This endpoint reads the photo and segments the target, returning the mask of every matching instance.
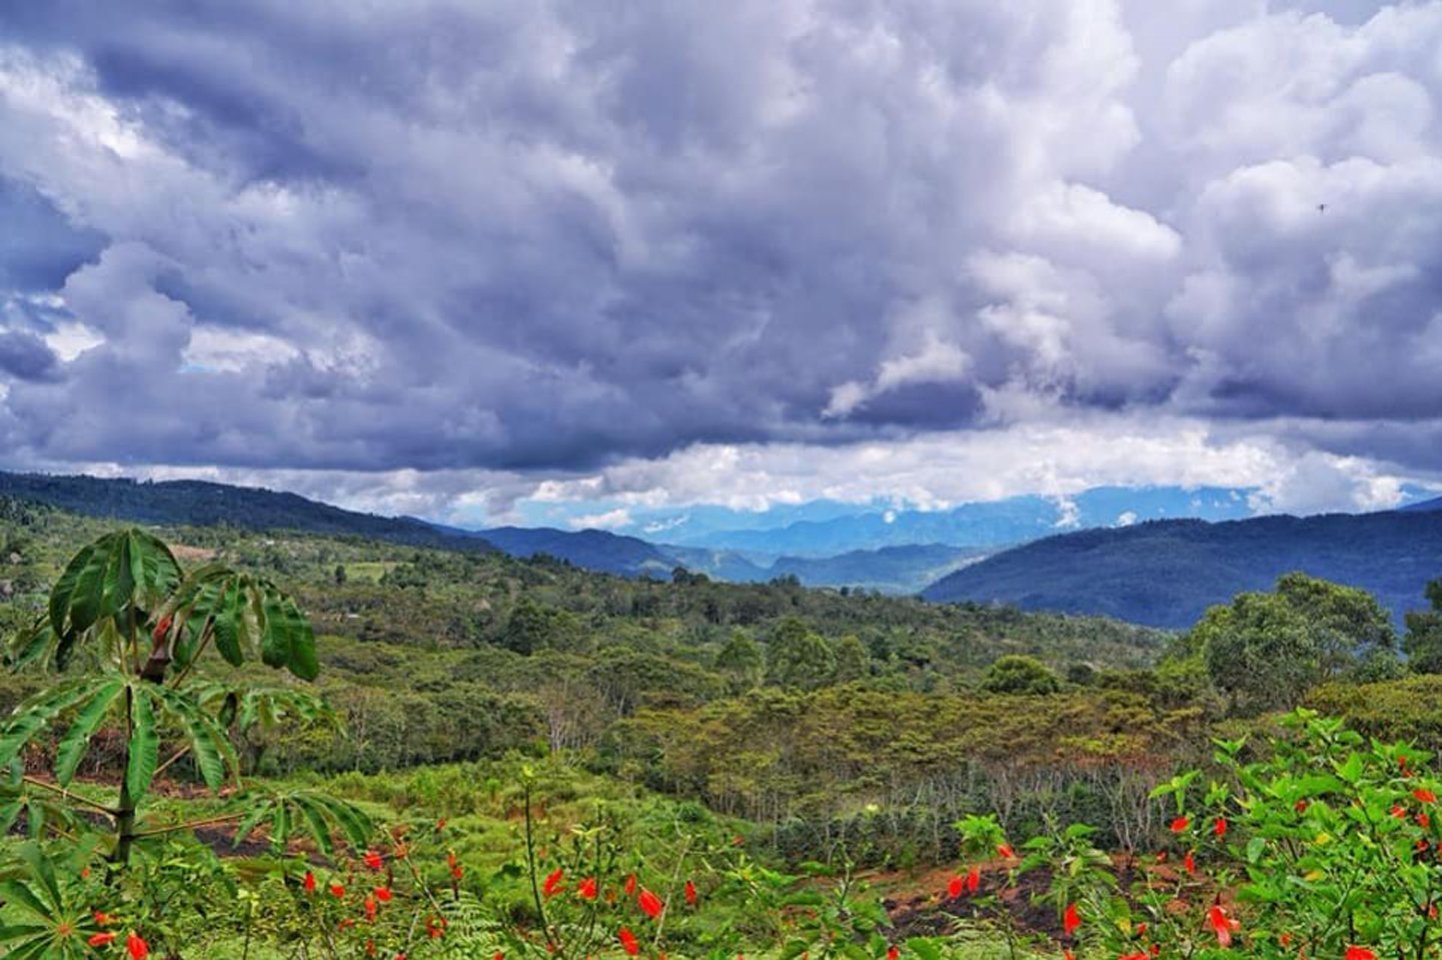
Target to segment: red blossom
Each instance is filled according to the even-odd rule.
[[[142,960],[149,956],[150,951],[148,943],[133,930],[128,935],[126,944],[126,948],[131,960]]]
[[[116,938],[115,932],[101,932],[93,935],[87,940],[88,946],[97,948],[110,945]]]
[[[997,855],[1003,859],[1015,859],[1016,855],[1012,847],[1006,843],[997,844]]]
[[[383,867],[383,859],[380,853],[374,849],[370,849],[364,854],[363,861],[366,867],[373,871],[380,871]]]
[[[372,897],[367,897],[364,902],[364,910],[367,922],[372,924],[375,922],[378,908],[376,900]]]
[[[1405,819],[1407,815],[1406,808],[1399,804],[1397,804],[1392,806],[1390,813],[1392,817],[1399,819]]]
[[[969,872],[966,879],[966,887],[968,894],[974,894],[978,891],[980,884],[980,871],[978,866],[973,866]]]
[[[633,956],[639,954],[639,943],[635,936],[629,928],[623,927],[618,931],[618,939],[627,954]]]
[[[345,888],[339,884],[333,884],[329,887],[329,891],[333,897],[339,899],[345,897]]]
[[[1175,834],[1181,833],[1189,827],[1190,823],[1190,818],[1186,816],[1179,816],[1170,823],[1170,830]]]
[[[1228,828],[1228,824],[1225,818],[1218,817],[1215,821],[1214,826],[1214,830],[1215,836],[1219,839],[1225,838]]]
[[[689,880],[685,884],[683,890],[686,903],[691,906],[696,906],[698,899],[697,889],[693,881]]]
[[[1294,805],[1294,809],[1297,814],[1303,814],[1307,810],[1309,805],[1308,801],[1304,799],[1299,799]]]
[[[950,878],[947,888],[947,896],[952,899],[959,898],[964,891],[964,883],[963,878],[958,875],[955,875]]]
[[[108,914],[102,911],[94,911],[93,916],[94,921],[97,925],[106,926],[113,922],[113,918]]]
[[[652,919],[656,919],[664,909],[664,903],[657,895],[646,889],[642,889],[638,897],[638,907]]]
[[[393,897],[393,893],[389,887],[381,886],[374,889],[374,895],[377,900],[383,903],[387,903],[391,901]]]
[[[597,896],[597,880],[593,877],[586,877],[577,885],[577,895],[587,900],[595,900]]]
[[[1435,793],[1431,790],[1423,788],[1418,788],[1411,793],[1419,802],[1431,804],[1436,802],[1437,798]]]
[[[1240,923],[1228,917],[1224,908],[1220,904],[1211,906],[1208,912],[1207,925],[1215,934],[1220,946],[1227,947],[1232,943],[1232,934],[1240,928]]]
[[[556,868],[545,880],[543,884],[542,891],[545,896],[549,897],[555,894],[561,887],[565,871],[561,868]]]
[[[1185,856],[1183,862],[1184,869],[1190,874],[1195,874],[1196,870],[1196,866],[1193,852],[1188,851]]]
[[[1073,935],[1077,929],[1081,926],[1082,921],[1075,903],[1069,903],[1064,911],[1063,922],[1063,927],[1065,935],[1069,937]]]
[[[1347,948],[1345,954],[1345,960],[1377,960],[1377,955],[1373,950],[1363,947],[1353,945]]]
[[[627,876],[624,886],[625,893],[629,897],[635,894],[637,886],[637,879],[634,873]]]
[[[899,960],[900,954],[899,948],[894,944],[889,947],[886,956],[886,960]]]
[[[316,877],[312,871],[307,871],[303,877],[302,884],[304,891],[308,894],[312,894],[315,892],[317,885]]]

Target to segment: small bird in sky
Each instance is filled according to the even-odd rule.
[[[1319,203],[1317,208],[1319,212],[1325,212],[1326,208],[1326,203]]]

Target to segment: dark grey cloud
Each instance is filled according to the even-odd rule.
[[[1368,455],[1366,432],[1319,429],[1352,422],[1389,437],[1441,416],[1438,292],[1442,285],[1442,155],[1436,111],[1442,5],[1198,2],[993,3],[980,0],[802,0],[656,5],[580,0],[529,3],[117,2],[15,0],[0,8],[0,232],[0,443],[18,460],[341,470],[573,470],[705,444],[887,442],[930,431],[992,429],[1058,412],[1315,425],[1337,454]],[[1405,464],[1416,454],[1392,441],[1374,455]],[[131,404],[148,416],[117,431]]]

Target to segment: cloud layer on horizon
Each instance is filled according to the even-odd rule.
[[[1442,481],[1442,123],[1442,4],[1081,1],[779,0],[640,8],[627,2],[199,4],[19,0],[0,8],[0,341],[0,443],[6,466],[258,478],[359,505],[445,517],[475,502],[499,518],[525,497],[692,502],[894,497],[924,505],[1118,482],[1257,486],[1275,509],[1386,506],[1406,481]]]

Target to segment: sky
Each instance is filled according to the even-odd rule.
[[[1065,497],[1104,484],[1245,488],[1258,511],[1377,510],[1442,482],[1442,4],[1212,0],[531,0],[199,0],[8,0],[0,5],[0,468],[160,477],[196,476],[284,489],[357,508],[480,525],[544,515],[620,529],[688,507],[760,512],[821,502],[930,509],[1026,494]]]

